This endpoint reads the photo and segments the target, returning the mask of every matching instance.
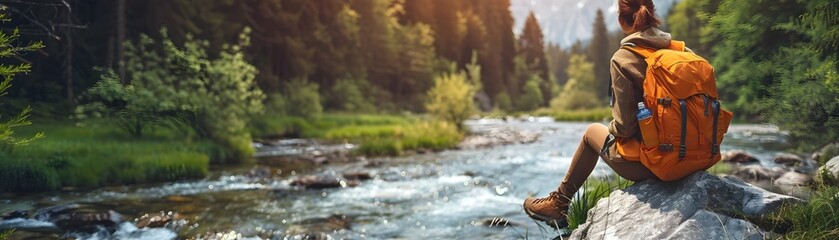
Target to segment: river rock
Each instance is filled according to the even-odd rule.
[[[810,191],[810,186],[813,184],[814,180],[813,176],[793,171],[791,171],[782,175],[781,177],[774,181],[774,185],[779,189],[780,189],[782,193],[798,197],[805,198],[809,197]]]
[[[811,158],[816,161],[819,162],[826,162],[831,159],[832,159],[837,156],[839,156],[839,143],[830,143],[832,144],[828,144],[812,154]]]
[[[819,182],[827,184],[839,184],[839,156],[837,156],[824,163],[826,164],[818,169],[817,173],[817,177]]]
[[[302,187],[308,189],[326,189],[330,188],[353,187],[357,186],[360,184],[358,180],[349,180],[342,178],[333,176],[321,175],[308,175],[296,179],[292,181],[290,185],[297,187]]]
[[[745,183],[741,180],[733,177],[719,177],[703,172],[699,172],[677,181],[663,182],[656,180],[647,180],[639,182],[625,189],[612,192],[608,198],[601,199],[588,214],[588,221],[578,227],[571,235],[570,239],[754,239],[763,239],[768,234],[755,223],[742,218],[763,222],[764,216],[777,210],[783,205],[803,202],[798,198],[772,193]]]
[[[759,159],[753,155],[741,150],[735,150],[731,151],[727,151],[722,153],[721,156],[721,161],[725,162],[736,163],[755,163],[759,162]]]
[[[798,156],[793,154],[786,153],[784,154],[780,154],[776,156],[773,160],[775,163],[784,165],[790,167],[802,165],[804,163],[802,158]]]
[[[745,165],[743,166],[738,166],[732,171],[731,175],[736,177],[747,182],[765,181],[769,181],[780,178],[783,174],[790,171],[779,167],[769,168],[759,165]]]
[[[69,231],[94,231],[100,227],[113,227],[123,222],[122,216],[117,212],[110,210],[105,211],[89,209],[84,208],[84,206],[77,204],[66,204],[42,209],[35,214],[35,219],[53,223],[60,228]]]
[[[27,216],[28,214],[28,212],[24,210],[16,210],[14,211],[2,214],[0,214],[0,220],[4,220],[18,218],[23,218]]]
[[[158,212],[160,213],[146,214],[136,219],[135,220],[137,228],[157,228],[164,227],[170,222],[178,220],[183,219],[183,217],[177,213],[173,212]]]
[[[343,178],[350,180],[354,180],[361,181],[370,180],[374,178],[373,174],[369,172],[365,171],[359,171],[355,172],[346,172],[342,174]]]

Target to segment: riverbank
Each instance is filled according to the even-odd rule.
[[[119,128],[103,121],[37,121],[34,125],[15,129],[20,136],[30,136],[37,132],[44,132],[46,137],[22,146],[18,146],[7,152],[0,152],[0,192],[33,192],[171,181],[206,177],[210,165],[234,162],[249,162],[242,159],[230,160],[232,151],[212,142],[184,137],[185,133],[168,128],[157,127],[140,138],[131,137]],[[326,114],[317,120],[309,121],[299,118],[267,115],[256,120],[250,129],[255,140],[291,137],[312,139],[329,143],[351,143],[357,145],[353,154],[367,156],[398,156],[410,152],[427,152],[454,148],[465,136],[453,125],[416,116],[340,114]]]
[[[455,125],[421,116],[415,115],[371,115],[357,114],[331,113],[314,120],[308,120],[301,118],[267,114],[255,120],[251,127],[251,134],[257,138],[267,139],[276,138],[305,138],[322,140],[328,143],[352,143],[358,145],[354,154],[369,156],[399,156],[409,152],[416,152],[437,151],[454,148],[464,138],[464,133],[460,132]]]

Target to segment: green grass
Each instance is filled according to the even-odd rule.
[[[716,164],[710,168],[706,170],[708,172],[715,175],[721,174],[726,175],[728,175],[732,173],[734,169],[732,164],[726,163],[721,161]]]
[[[463,136],[454,125],[417,116],[373,115],[329,113],[316,120],[305,120],[300,118],[271,115],[266,115],[258,119],[252,124],[251,133],[255,136],[269,137],[284,136],[314,138],[334,143],[351,142],[360,144],[356,151],[360,154],[372,156],[396,156],[404,154],[407,150],[428,150],[437,151],[451,148],[457,145]]]
[[[808,202],[801,204],[783,207],[773,218],[776,219],[776,225],[787,226],[781,228],[788,228],[785,234],[785,239],[798,240],[818,240],[839,239],[839,187],[833,186],[822,186],[812,194]]]
[[[8,237],[14,232],[14,229],[10,229],[8,230],[4,230],[0,231],[0,240],[4,240],[9,238]]]
[[[533,115],[540,116],[544,116],[553,117],[557,121],[568,121],[591,122],[595,122],[602,121],[606,119],[610,119],[612,116],[610,108],[601,108],[586,110],[559,110],[547,108],[543,108],[532,112]]]
[[[594,207],[600,199],[608,197],[614,190],[622,190],[634,184],[633,182],[621,178],[617,176],[611,176],[606,178],[590,178],[585,182],[583,186],[579,191],[572,199],[568,214],[568,228],[570,232],[576,229],[582,224],[585,223],[588,217],[589,210]]]
[[[45,131],[46,137],[26,145],[16,147],[10,152],[0,153],[0,191],[27,192],[54,190],[64,187],[88,188],[92,187],[165,181],[204,177],[207,173],[211,156],[217,158],[223,157],[227,154],[212,142],[191,142],[172,137],[175,133],[159,131],[147,137],[137,139],[125,135],[118,128],[88,122],[84,125],[77,125],[66,121],[66,123],[42,123],[17,130],[23,137],[37,131]]]

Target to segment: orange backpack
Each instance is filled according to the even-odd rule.
[[[650,137],[658,137],[659,146],[647,146],[633,138],[617,139],[616,144],[618,152],[624,159],[640,161],[659,178],[666,181],[677,180],[694,172],[704,170],[716,164],[720,159],[720,146],[733,114],[720,107],[713,68],[708,61],[697,55],[686,50],[684,42],[672,41],[668,48],[657,50],[644,47],[628,45],[621,47],[645,58],[648,65],[643,83],[644,103],[652,113],[652,117],[647,121],[639,121],[639,125],[646,124],[654,124],[658,136],[641,136],[646,140]]]

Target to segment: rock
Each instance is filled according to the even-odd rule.
[[[505,128],[494,128],[487,131],[473,134],[466,137],[464,139],[458,146],[459,149],[478,149],[504,145],[517,144],[524,144],[536,142],[540,137],[539,132],[531,131],[524,131]]]
[[[830,143],[832,144],[828,144],[812,154],[810,159],[816,160],[816,161],[821,163],[825,163],[830,160],[837,156],[839,156],[839,143]]]
[[[151,214],[145,214],[139,218],[135,219],[136,225],[139,228],[157,228],[164,227],[170,222],[183,219],[183,217],[177,213],[171,212],[171,211],[167,213],[163,212]]]
[[[808,174],[804,174],[793,171],[784,173],[779,179],[775,180],[775,185],[801,186],[810,186],[813,182],[813,177]]]
[[[814,179],[812,175],[799,173],[794,171],[790,171],[782,175],[781,177],[774,181],[775,186],[776,186],[780,189],[782,193],[798,197],[807,198],[810,192],[810,187],[813,183]]]
[[[357,172],[347,172],[341,175],[346,179],[351,180],[361,181],[370,180],[374,178],[372,174],[369,172],[364,171],[361,171]]]
[[[302,177],[298,178],[292,181],[290,185],[297,187],[302,187],[308,189],[326,189],[330,188],[353,187],[357,186],[360,184],[358,180],[347,180],[342,178],[330,176],[320,175],[309,175]]]
[[[67,204],[46,208],[41,210],[35,214],[35,219],[42,221],[50,222],[62,229],[70,231],[82,231],[89,232],[97,230],[100,227],[113,227],[123,222],[122,216],[118,213],[111,210],[103,211],[83,208],[83,206],[76,204]]]
[[[759,162],[759,159],[753,155],[748,153],[744,151],[736,150],[732,150],[734,151],[729,151],[722,153],[721,157],[721,161],[725,162],[736,163],[755,163]]]
[[[777,167],[771,169],[760,165],[747,165],[743,166],[739,166],[733,171],[732,171],[731,175],[736,177],[747,182],[764,181],[769,181],[780,178],[783,174],[789,171],[785,169]]]
[[[772,193],[753,186],[733,177],[719,177],[703,172],[699,172],[677,181],[663,182],[656,180],[647,180],[639,182],[625,189],[612,192],[608,198],[601,199],[589,213],[588,221],[578,227],[571,235],[570,239],[749,239],[763,239],[767,232],[761,229],[760,223],[765,223],[765,216],[777,210],[783,205],[803,202],[798,198]]]
[[[772,160],[776,163],[784,165],[790,167],[802,165],[804,163],[802,158],[798,156],[793,154],[786,153],[784,154],[779,154]]]
[[[819,182],[827,184],[839,184],[839,156],[836,156],[825,163],[824,166],[820,167],[817,172],[817,176]]]
[[[28,215],[28,211],[22,210],[16,210],[14,211],[2,214],[0,214],[0,220],[4,220],[18,218],[23,218],[27,216]]]

